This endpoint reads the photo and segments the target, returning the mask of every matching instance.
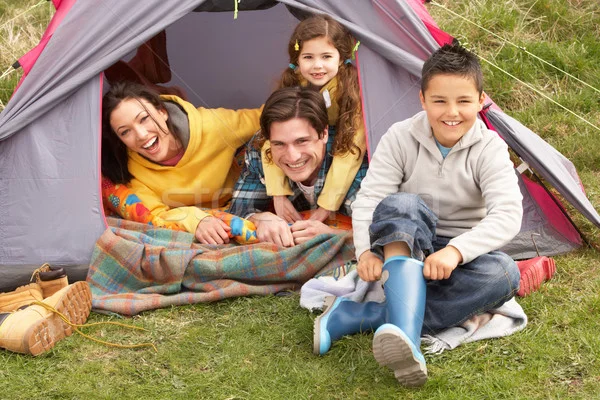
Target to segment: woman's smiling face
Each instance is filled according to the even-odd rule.
[[[158,110],[150,103],[144,99],[130,98],[122,101],[112,112],[110,116],[110,124],[113,130],[119,138],[129,149],[138,153],[153,162],[160,163],[174,157],[179,151],[178,139],[168,129],[166,122],[169,116],[165,109]]]

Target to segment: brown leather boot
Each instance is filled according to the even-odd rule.
[[[59,341],[72,334],[73,328],[61,318],[61,314],[73,324],[80,325],[84,324],[88,317],[91,310],[91,292],[87,282],[77,282],[60,290],[50,297],[15,312],[0,314],[0,348],[19,353],[37,355],[49,350]]]
[[[43,300],[43,294],[42,290],[37,283],[32,283],[18,288],[12,292],[0,293],[0,312],[11,312],[27,306],[34,302]]]
[[[46,263],[34,271],[31,278],[32,283],[35,280],[43,292],[43,298],[49,297],[61,289],[69,285],[67,276],[63,267],[53,267]]]

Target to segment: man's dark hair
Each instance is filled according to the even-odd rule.
[[[261,138],[254,144],[258,149],[262,148],[265,140],[270,140],[270,129],[273,122],[284,122],[296,118],[306,119],[312,127],[317,133],[319,139],[323,138],[324,132],[328,125],[328,115],[324,99],[321,93],[313,89],[306,87],[284,87],[273,92],[266,102],[260,118]],[[266,151],[267,161],[271,162],[272,160],[270,147]]]
[[[483,93],[483,76],[480,64],[477,56],[458,44],[446,44],[432,54],[424,64],[422,69],[421,90],[424,94],[429,83],[434,76],[442,74],[460,75],[464,77],[473,79],[475,85],[480,95]]]
[[[260,123],[262,135],[267,139],[270,139],[270,129],[273,122],[284,122],[296,118],[306,119],[317,132],[319,139],[323,137],[324,131],[327,127],[328,123],[328,117],[325,102],[322,95],[317,91],[304,87],[285,87],[277,90],[273,92],[266,102],[260,118]]]

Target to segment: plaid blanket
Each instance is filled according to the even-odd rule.
[[[353,258],[354,251],[350,234],[342,235],[321,235],[304,244],[284,249],[268,243],[260,243],[252,245],[203,245],[193,242],[194,236],[186,232],[157,228],[150,225],[108,217],[109,227],[96,242],[87,278],[93,294],[92,304],[96,311],[112,312],[131,316],[144,311],[170,306],[215,301],[231,297],[254,295],[265,295],[282,291],[299,289],[303,283],[317,275],[328,272]]]

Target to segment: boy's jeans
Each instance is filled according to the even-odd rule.
[[[443,280],[427,281],[426,306],[422,334],[432,334],[449,327],[459,325],[473,316],[500,306],[515,295],[519,287],[520,275],[517,265],[508,255],[498,251],[492,251],[456,268],[448,279]],[[406,242],[411,250],[413,258],[423,261],[428,255],[445,247],[451,238],[436,237],[435,232],[437,217],[417,194],[397,193],[387,197],[376,207],[370,228],[371,250],[383,258],[383,246],[389,243],[400,241]]]

